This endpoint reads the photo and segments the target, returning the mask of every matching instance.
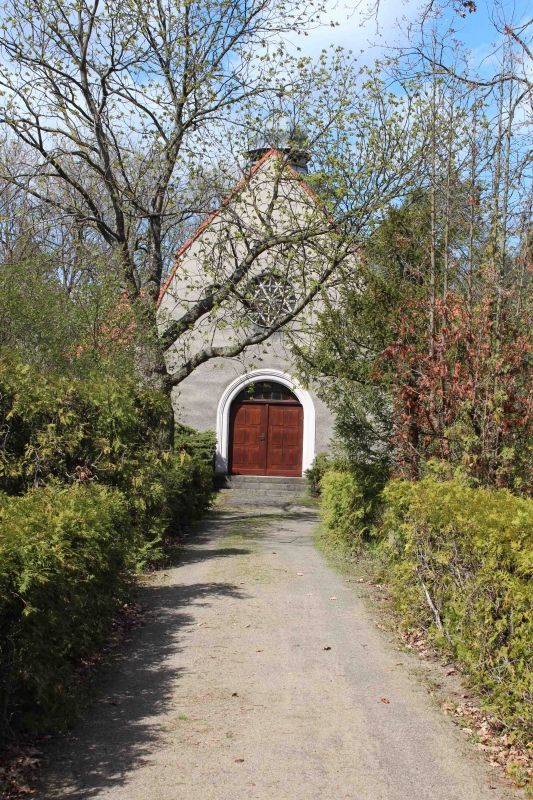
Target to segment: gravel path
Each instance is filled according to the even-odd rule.
[[[494,776],[462,734],[435,705],[424,686],[412,676],[413,659],[399,653],[377,627],[358,592],[328,566],[311,542],[315,518],[311,510],[282,514],[270,510],[227,510],[214,515],[186,548],[182,566],[158,573],[142,591],[141,603],[148,608],[146,623],[138,630],[123,662],[106,679],[102,697],[73,735],[54,746],[40,798],[111,798],[117,800],[448,800],[497,800],[520,796],[494,781]]]

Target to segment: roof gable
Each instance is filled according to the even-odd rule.
[[[228,205],[271,158],[284,159],[283,153],[275,148],[271,148],[252,166],[247,175],[243,177],[223,200],[219,208],[209,214],[176,253],[174,263],[161,289],[158,300],[158,307],[175,277],[182,256]],[[319,199],[297,171],[288,163],[284,166],[292,177],[296,179],[300,188],[318,205],[320,205]]]

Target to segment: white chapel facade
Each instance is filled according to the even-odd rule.
[[[296,162],[280,149],[261,148],[252,153],[253,163],[248,173],[216,212],[208,217],[179,251],[160,298],[159,323],[180,319],[200,301],[206,285],[228,285],[266,228],[278,236],[287,230],[287,241],[255,258],[244,282],[235,280],[235,290],[181,336],[168,354],[170,368],[188,362],[204,348],[228,352],[251,332],[259,334],[302,295],[319,273],[318,263],[326,246],[323,237],[307,236],[317,218],[324,229],[324,214],[302,176],[307,159],[301,154]],[[260,343],[249,345],[239,356],[210,358],[194,368],[172,393],[177,422],[202,430],[216,430],[217,443],[215,469],[219,475],[260,475],[301,477],[319,452],[327,451],[334,427],[331,413],[312,388],[301,385],[296,377],[286,330],[282,327]],[[288,324],[293,334],[306,338],[316,298]]]

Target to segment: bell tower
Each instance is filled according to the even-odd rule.
[[[307,137],[303,130],[295,126],[288,132],[273,128],[264,133],[258,135],[252,139],[247,153],[250,165],[254,164],[266,153],[274,147],[285,155],[291,167],[299,173],[304,174],[308,173],[308,163],[311,157],[307,149]]]

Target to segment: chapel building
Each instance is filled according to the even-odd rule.
[[[301,386],[295,374],[289,338],[305,342],[321,293],[290,322],[261,342],[253,343],[237,356],[230,355],[243,340],[257,338],[312,288],[324,273],[323,265],[332,248],[328,240],[330,221],[306,182],[307,153],[290,147],[271,148],[259,145],[249,152],[251,165],[244,179],[237,185],[218,210],[206,218],[180,250],[160,296],[159,319],[162,326],[197,309],[207,287],[234,286],[210,312],[204,314],[178,340],[168,355],[170,369],[193,361],[199,352],[224,353],[197,366],[174,390],[173,401],[177,422],[202,430],[216,430],[217,443],[215,469],[219,475],[253,475],[301,477],[318,452],[328,451],[333,425],[331,412],[310,387]],[[270,234],[280,242],[256,256],[254,248]],[[244,264],[252,265],[244,280],[238,280]]]

